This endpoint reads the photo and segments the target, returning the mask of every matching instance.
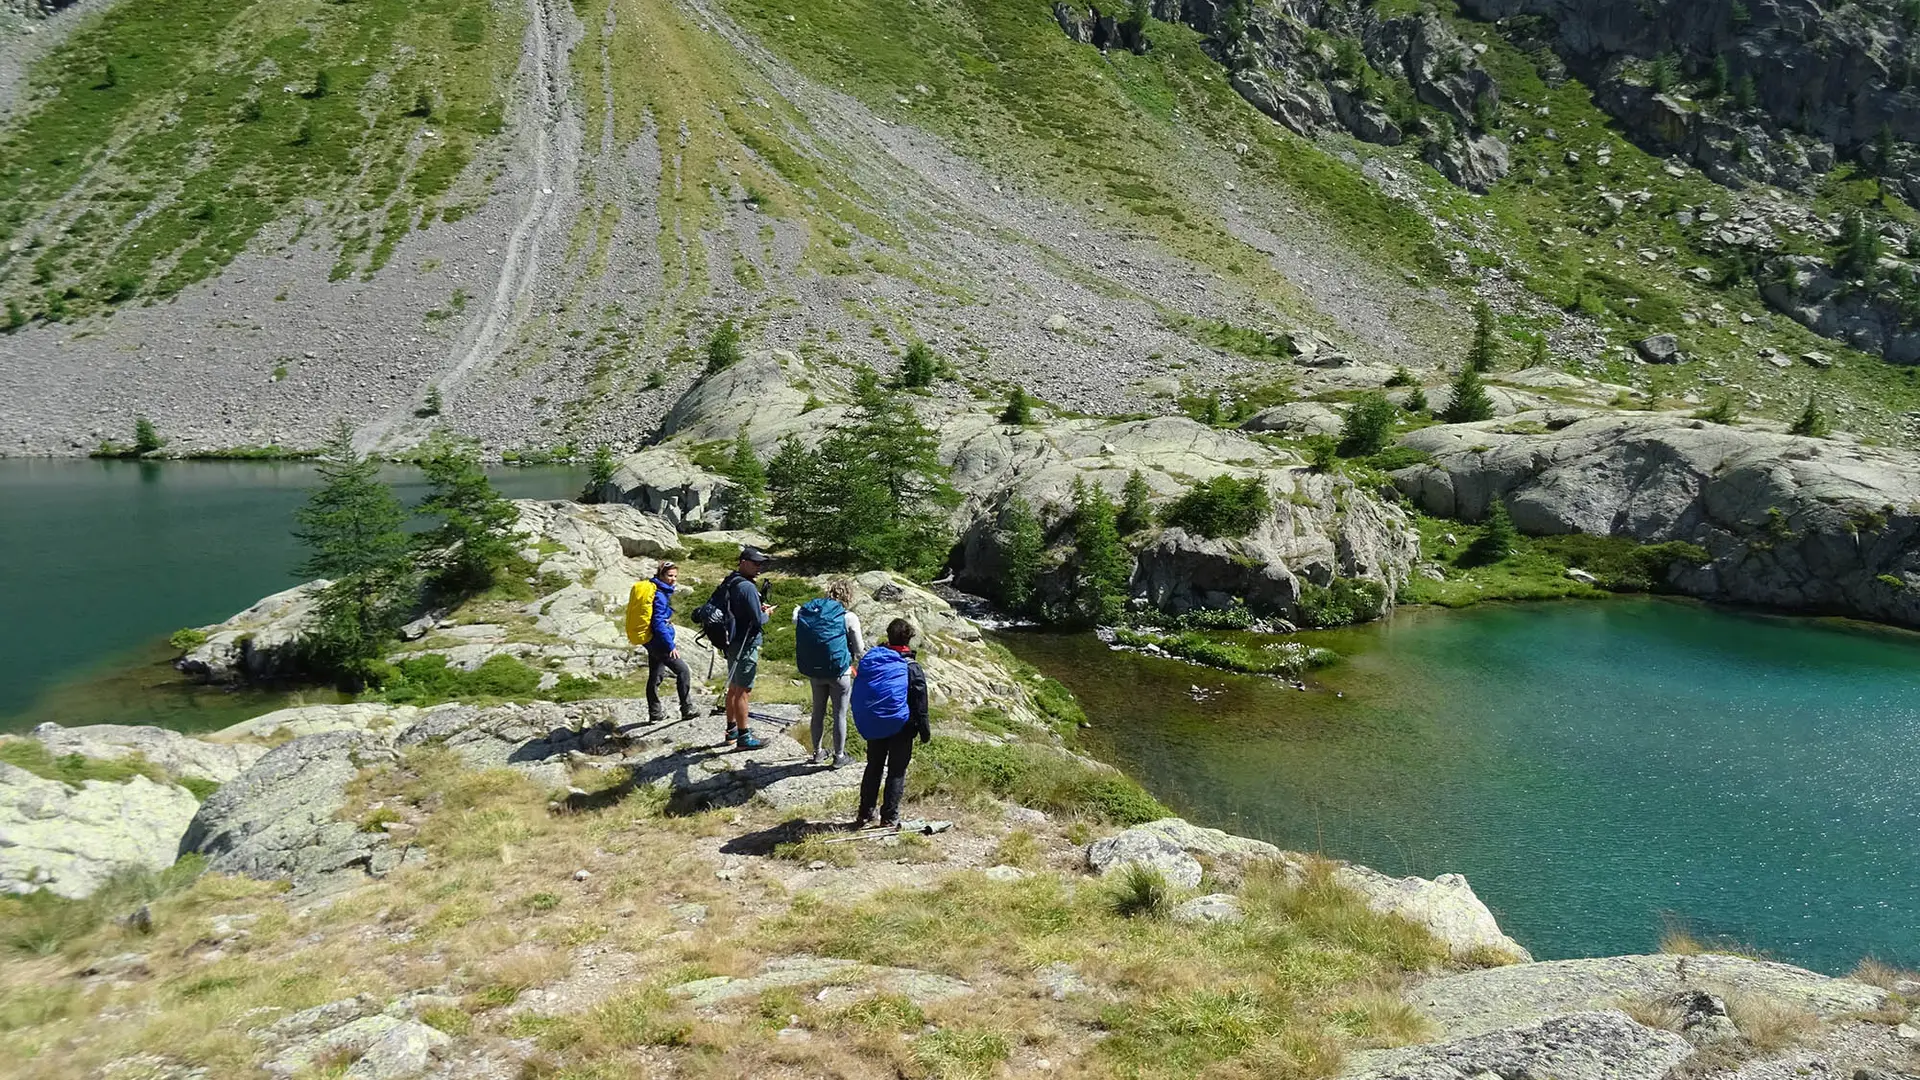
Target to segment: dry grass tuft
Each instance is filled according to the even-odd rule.
[[[1615,1006],[1636,1022],[1646,1027],[1678,1033],[1682,1032],[1686,1013],[1678,1005],[1667,999],[1654,999],[1635,998],[1622,1000]]]
[[[1819,1034],[1825,1026],[1816,1014],[1756,993],[1732,990],[1723,995],[1729,1017],[1741,1034],[1754,1049],[1763,1053],[1774,1053],[1805,1042]]]
[[[1920,973],[1897,968],[1872,957],[1868,957],[1861,960],[1848,975],[1850,979],[1893,992],[1899,983],[1904,982],[1920,984]]]
[[[1341,1000],[1326,1015],[1332,1026],[1368,1048],[1390,1048],[1428,1041],[1433,1036],[1434,1026],[1429,1017],[1392,990],[1384,988],[1369,988]]]
[[[987,860],[990,865],[1006,865],[1025,868],[1031,868],[1039,864],[1040,858],[1039,846],[1033,834],[1025,829],[1015,829],[1004,835],[988,853]]]

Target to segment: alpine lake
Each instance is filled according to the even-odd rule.
[[[1075,691],[1093,722],[1083,741],[1193,821],[1402,874],[1464,873],[1507,930],[1542,959],[1652,950],[1668,925],[1826,972],[1844,972],[1865,956],[1920,967],[1920,635],[1842,621],[1778,617],[1658,598],[1405,610],[1366,626],[1302,636],[1342,656],[1299,689],[1275,679],[1236,675],[1106,646],[1091,635],[1014,631],[999,636],[1015,653]],[[44,722],[154,724],[190,731],[218,728],[285,704],[333,697],[190,686],[171,669],[170,632],[219,620],[297,582],[292,514],[315,482],[308,464],[14,460],[0,464],[0,733]],[[582,469],[542,467],[494,470],[494,484],[511,497],[565,498],[579,490]],[[424,490],[417,471],[395,468],[388,477],[409,504]]]

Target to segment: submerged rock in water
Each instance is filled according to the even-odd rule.
[[[25,893],[43,889],[62,897],[81,898],[91,894],[116,872],[125,869],[160,871],[174,863],[181,837],[201,806],[190,791],[177,786],[157,783],[137,775],[122,784],[91,779],[75,787],[0,762],[0,892]]]

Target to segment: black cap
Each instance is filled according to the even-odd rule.
[[[757,563],[767,563],[771,557],[753,545],[747,545],[742,548],[739,556],[739,560]]]

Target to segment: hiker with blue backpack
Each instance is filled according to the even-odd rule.
[[[630,643],[645,648],[649,668],[646,695],[650,723],[659,724],[666,720],[659,694],[664,675],[671,671],[676,682],[681,720],[692,720],[698,715],[690,699],[692,678],[678,647],[672,620],[674,611],[672,598],[677,589],[677,565],[671,562],[661,562],[650,579],[635,584],[630,591],[626,615],[626,633]]]
[[[818,766],[825,763],[836,769],[854,761],[846,751],[846,714],[847,698],[864,644],[860,619],[849,607],[853,597],[853,583],[843,577],[827,584],[824,597],[809,600],[794,611],[796,667],[810,681],[812,690],[811,738],[812,752],[807,764]],[[828,758],[823,744],[824,726],[830,705],[833,725],[832,757]]]
[[[867,761],[861,784],[859,809],[854,828],[871,826],[875,805],[879,802],[881,827],[898,827],[901,798],[916,736],[922,744],[930,740],[927,685],[924,673],[913,657],[914,625],[897,617],[886,628],[887,643],[868,650],[860,659],[849,699],[856,727],[867,743]],[[884,773],[884,802],[880,798]]]

